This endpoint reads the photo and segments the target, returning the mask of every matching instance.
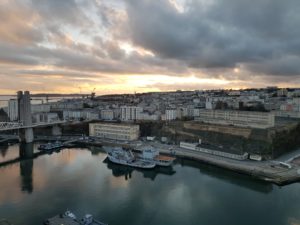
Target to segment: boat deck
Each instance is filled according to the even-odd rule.
[[[155,157],[156,160],[165,161],[174,161],[175,159],[176,158],[164,155],[159,155]]]

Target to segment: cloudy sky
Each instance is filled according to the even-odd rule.
[[[36,92],[88,93],[96,87],[97,94],[112,93],[127,93],[151,91],[185,90],[227,88],[261,87],[275,85],[282,87],[300,87],[300,0],[144,0],[0,0],[0,94],[10,94],[19,89],[26,89]]]

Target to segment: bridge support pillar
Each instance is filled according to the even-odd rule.
[[[21,129],[19,133],[19,137],[21,142],[30,143],[32,143],[34,139],[33,130],[33,128],[24,128],[26,129]]]
[[[55,136],[61,136],[62,134],[62,128],[57,125],[54,125],[52,128],[52,135]]]

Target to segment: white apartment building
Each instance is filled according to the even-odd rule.
[[[8,114],[10,121],[14,121],[18,120],[18,101],[15,99],[10,99],[8,102]]]
[[[109,109],[104,109],[106,110],[101,110],[100,114],[100,118],[104,120],[113,120],[114,118],[114,111]]]
[[[176,120],[177,116],[177,109],[166,109],[165,114],[165,120],[169,121],[174,120]]]
[[[200,121],[206,123],[226,125],[231,125],[243,127],[248,127],[265,129],[267,128],[274,127],[275,123],[275,116],[273,113],[261,112],[243,111],[221,110],[200,110],[200,114],[199,117],[195,117],[195,121]]]
[[[124,121],[130,121],[139,120],[140,118],[140,114],[142,113],[143,109],[143,108],[135,106],[122,106],[121,109],[121,120]]]
[[[63,119],[66,120],[95,120],[99,119],[99,113],[97,111],[91,110],[64,110],[63,113]]]
[[[137,140],[139,137],[139,125],[129,124],[106,123],[105,123],[93,123],[89,124],[89,134],[90,136],[104,138],[116,140],[131,141]]]

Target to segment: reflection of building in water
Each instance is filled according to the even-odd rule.
[[[2,157],[2,158],[6,158],[5,157],[8,151],[8,145],[4,146],[0,146],[0,153]]]
[[[157,175],[161,174],[170,176],[176,173],[177,172],[173,170],[173,167],[156,167],[152,169],[140,169],[122,165],[115,164],[106,159],[105,158],[104,162],[107,163],[107,168],[112,170],[112,172],[113,176],[117,177],[124,176],[126,180],[131,179],[132,177],[132,173],[133,171],[137,171],[142,173],[144,178],[149,178],[154,181]]]
[[[20,161],[20,171],[21,183],[21,187],[22,191],[29,192],[27,193],[32,193],[33,189],[33,144],[31,143],[29,144],[21,144],[20,147],[20,158],[25,159]]]

